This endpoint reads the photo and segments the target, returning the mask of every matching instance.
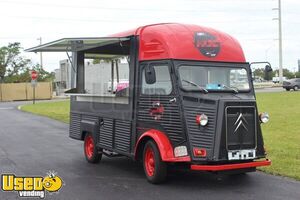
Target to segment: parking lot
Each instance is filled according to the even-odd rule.
[[[46,199],[136,199],[236,199],[299,199],[300,193],[300,182],[285,178],[265,174],[261,172],[257,172],[242,176],[220,176],[202,173],[177,170],[171,170],[167,182],[161,185],[153,185],[148,183],[144,176],[141,164],[132,161],[126,158],[103,158],[100,164],[93,165],[86,162],[82,150],[83,146],[82,142],[73,140],[68,137],[68,125],[57,121],[27,113],[18,110],[17,107],[20,103],[0,103],[0,122],[1,126],[0,133],[1,137],[0,144],[0,173],[12,173],[19,176],[45,176],[49,170],[55,170],[64,181],[64,185],[58,194],[46,194]],[[19,195],[15,192],[6,192],[0,191],[0,199],[17,199]]]

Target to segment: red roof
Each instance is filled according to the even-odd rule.
[[[242,49],[239,43],[236,39],[229,35],[211,28],[195,25],[171,23],[164,24],[156,24],[143,26],[136,29],[112,35],[110,36],[119,37],[124,37],[134,35],[139,36],[139,60],[149,60],[172,59],[211,61],[226,62],[245,62],[245,57]]]

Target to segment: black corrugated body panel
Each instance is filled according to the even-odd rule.
[[[80,120],[83,120],[93,122],[98,122],[99,118],[98,116],[86,115],[82,115],[82,119]]]
[[[125,152],[130,152],[130,148],[131,130],[131,123],[130,121],[126,121],[116,120],[115,123],[115,148],[120,151]]]
[[[70,120],[70,127],[69,136],[72,138],[77,139],[81,139],[80,127],[81,123],[81,115],[76,113],[71,113]]]
[[[162,96],[155,96],[157,97],[151,96],[152,97],[146,96],[141,96],[139,99],[139,103],[138,120],[140,121],[144,121],[148,123],[156,123],[163,127],[170,139],[173,144],[177,144],[183,141],[184,140],[183,133],[182,120],[181,120],[179,107],[177,103],[170,103],[170,99],[174,97],[160,95]],[[164,108],[164,113],[161,118],[162,119],[155,120],[154,117],[149,114],[149,112],[152,106],[153,102],[157,102],[156,101],[160,102],[160,103]]]
[[[191,147],[192,150],[194,146],[195,147],[200,148],[205,148],[207,152],[207,157],[205,158],[193,158],[201,160],[206,159],[212,156],[213,154],[214,143],[216,128],[216,119],[217,109],[216,102],[210,102],[208,103],[193,103],[188,105],[184,104],[184,109],[188,135]],[[200,127],[196,122],[196,116],[203,114],[204,114],[208,116],[208,124],[204,127]]]
[[[103,121],[103,125],[100,125],[100,131],[99,144],[104,147],[111,148],[112,148],[113,138],[113,119],[104,118]]]

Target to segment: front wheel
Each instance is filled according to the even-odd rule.
[[[143,155],[143,165],[145,173],[147,179],[150,183],[157,184],[162,182],[166,180],[167,172],[167,164],[161,160],[160,152],[159,151],[156,145],[153,141],[148,141],[145,146],[144,148]]]
[[[288,88],[286,88],[286,91],[290,91],[290,89]]]
[[[87,133],[85,136],[84,143],[84,152],[86,159],[89,163],[97,163],[101,160],[102,156],[102,153],[99,153],[98,149],[97,149],[95,141],[93,135],[91,133]]]
[[[293,87],[294,91],[298,91],[299,89],[299,87],[297,85]]]

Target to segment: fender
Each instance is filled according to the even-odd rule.
[[[88,132],[92,133],[93,137],[94,137],[95,141],[98,141],[98,133],[97,135],[99,128],[99,124],[95,122],[92,121],[82,120],[81,119],[80,135],[80,139],[83,140],[84,140],[84,137],[83,132]]]
[[[166,135],[162,132],[154,129],[150,129],[142,134],[139,138],[135,148],[135,155],[137,155],[137,148],[142,140],[146,137],[149,137],[153,139],[158,147],[161,157],[162,161],[167,162],[189,162],[191,161],[190,156],[175,157],[174,154],[172,145],[170,142],[170,141]]]

